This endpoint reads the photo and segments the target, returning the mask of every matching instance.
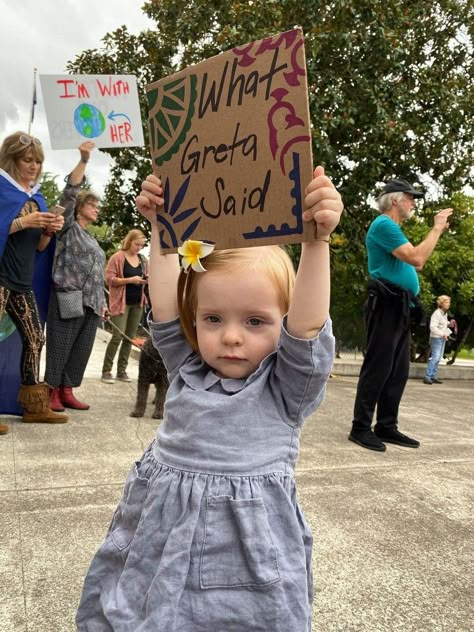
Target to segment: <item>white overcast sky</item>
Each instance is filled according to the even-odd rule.
[[[37,77],[41,74],[66,74],[66,64],[86,49],[101,48],[101,38],[124,24],[132,34],[150,28],[154,28],[154,24],[140,11],[144,0],[0,0],[0,140],[10,133],[20,130],[27,131],[29,122],[32,98],[34,68],[37,67]],[[51,150],[40,84],[38,77],[37,82],[37,101],[31,133],[42,141],[45,151],[44,170],[60,176],[57,181],[61,187],[62,181],[76,163],[79,156],[78,150]],[[94,189],[101,195],[108,178],[110,157],[95,150],[87,174]]]

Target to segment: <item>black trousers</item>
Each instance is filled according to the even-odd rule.
[[[90,307],[85,307],[83,316],[66,320],[60,318],[56,291],[52,290],[50,297],[46,329],[46,359],[45,380],[51,387],[66,386],[75,388],[80,386],[93,348],[97,327],[101,319]]]
[[[372,425],[375,410],[377,407],[376,430],[397,429],[399,406],[409,374],[410,317],[409,296],[407,292],[393,284],[372,280],[369,284],[369,295],[366,303],[364,316],[367,338],[367,350],[360,372],[354,409],[353,431],[369,430]]]

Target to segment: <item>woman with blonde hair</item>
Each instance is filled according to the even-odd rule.
[[[39,298],[44,298],[46,308],[50,266],[43,266],[41,260],[47,258],[46,251],[54,235],[63,225],[63,218],[49,211],[38,182],[41,174],[44,157],[42,145],[38,139],[19,131],[5,138],[0,148],[0,380],[0,412],[18,414],[17,396],[23,413],[23,422],[64,423],[68,416],[52,412],[49,406],[49,390],[47,384],[39,382],[39,366],[44,337],[38,302]],[[0,423],[0,434],[5,434],[9,427]]]
[[[145,287],[147,283],[148,265],[146,258],[139,254],[145,243],[145,236],[141,230],[133,229],[127,234],[122,243],[121,249],[110,258],[106,270],[106,281],[109,291],[109,309],[111,316],[111,321],[115,326],[106,350],[102,370],[102,381],[111,384],[115,382],[112,372],[113,363],[117,351],[120,345],[117,367],[116,379],[125,382],[131,381],[126,371],[131,350],[131,343],[129,339],[133,339],[136,333],[143,314],[143,309],[146,302]],[[121,331],[127,336],[122,338]]]

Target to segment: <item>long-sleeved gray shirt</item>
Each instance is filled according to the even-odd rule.
[[[67,183],[62,195],[60,203],[65,208],[63,229],[57,234],[57,241],[53,274],[53,281],[55,289],[60,291],[83,289],[83,304],[91,309],[100,316],[106,304],[104,293],[104,272],[106,256],[95,238],[75,220],[74,212],[77,196],[81,185],[72,185],[68,177]]]

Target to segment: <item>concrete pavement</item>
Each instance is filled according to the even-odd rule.
[[[347,440],[357,380],[358,363],[349,371],[348,362],[337,362],[323,406],[305,425],[297,474],[300,501],[314,533],[314,569],[317,591],[314,612],[313,632],[466,632],[474,629],[472,602],[472,543],[474,444],[472,429],[474,418],[474,367],[458,379],[447,379],[443,385],[426,386],[419,380],[410,380],[400,407],[400,428],[422,441],[418,450],[389,446],[384,454],[366,450]],[[10,433],[0,440],[0,632],[74,632],[74,617],[86,569],[109,524],[129,468],[154,436],[157,422],[151,418],[151,402],[142,421],[128,417],[134,401],[138,368],[135,353],[128,368],[134,382],[105,385],[99,380],[106,339],[104,332],[99,332],[83,385],[77,393],[91,404],[90,412],[72,411],[69,423],[59,426],[24,424],[17,417],[0,417],[10,425]]]

